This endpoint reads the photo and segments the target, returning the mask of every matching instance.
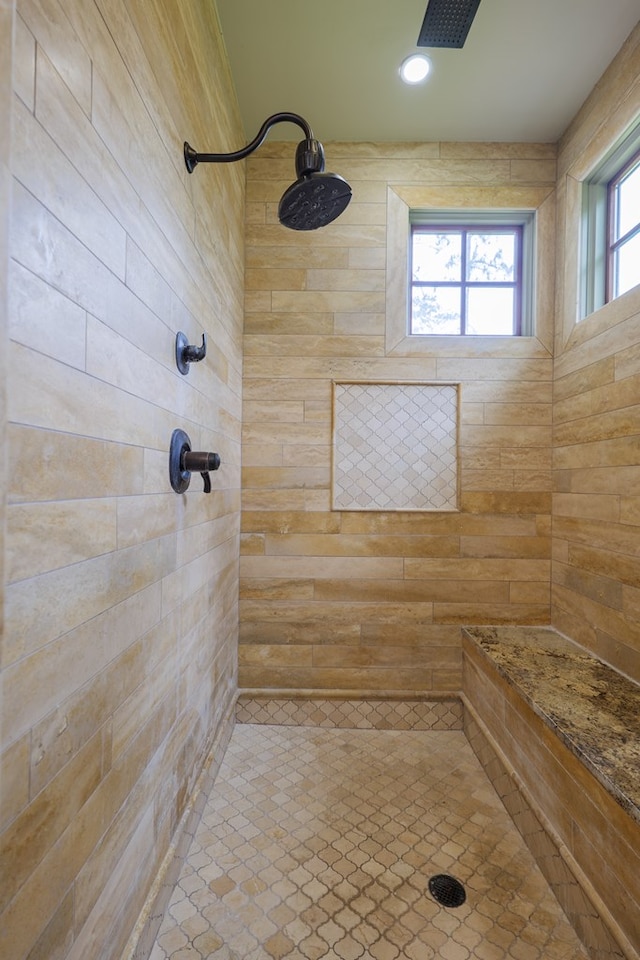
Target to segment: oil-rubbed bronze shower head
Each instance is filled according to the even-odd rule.
[[[343,178],[336,174],[324,172],[324,150],[321,143],[313,138],[313,134],[307,122],[297,114],[284,112],[273,115],[266,120],[254,140],[245,147],[235,152],[223,154],[197,153],[188,143],[184,142],[184,156],[187,169],[191,174],[199,162],[232,162],[243,159],[260,146],[271,127],[278,122],[294,122],[304,130],[306,139],[298,144],[295,160],[297,179],[284,193],[279,203],[278,214],[280,222],[286,227],[296,230],[313,230],[326,225],[338,217],[348,205],[352,195],[350,186]]]

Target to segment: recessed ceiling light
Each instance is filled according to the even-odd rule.
[[[408,84],[417,84],[423,82],[429,74],[431,67],[431,62],[428,57],[422,54],[415,54],[406,58],[402,63],[400,67],[400,75],[402,80]]]

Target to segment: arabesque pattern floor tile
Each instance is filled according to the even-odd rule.
[[[326,729],[238,723],[150,956],[152,960],[427,960],[583,960],[587,956],[461,732]],[[428,888],[428,879],[439,872],[453,875],[463,883],[468,897],[461,907],[444,907],[433,899]]]

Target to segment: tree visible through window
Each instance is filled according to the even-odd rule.
[[[411,303],[410,333],[416,335],[521,335],[522,274],[522,225],[492,225],[454,226],[443,224],[413,224],[412,231]]]

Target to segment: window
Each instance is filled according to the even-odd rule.
[[[385,355],[398,357],[429,358],[429,363],[421,369],[420,376],[436,374],[436,358],[442,358],[441,374],[447,358],[459,355],[476,356],[490,353],[494,357],[539,356],[540,348],[549,353],[553,349],[554,309],[556,181],[534,185],[482,183],[448,185],[425,183],[395,183],[388,186],[386,216]],[[412,272],[412,246],[413,226],[445,227],[445,231],[462,227],[472,228],[521,227],[522,252],[520,336],[482,335],[478,336],[413,334],[411,330]]]
[[[607,301],[614,299],[627,291],[640,282],[640,150],[632,158],[611,180],[608,186],[608,231],[607,286]]]
[[[414,214],[411,219],[410,316],[410,336],[519,336],[530,327],[531,251],[532,213],[492,214],[488,211],[480,217],[467,216],[465,223],[457,214],[441,215],[436,219],[426,214]],[[530,295],[525,297],[525,286]]]
[[[640,282],[640,123],[637,123],[614,147],[583,185],[583,222],[581,252],[581,293],[580,316],[584,317],[626,292]]]

